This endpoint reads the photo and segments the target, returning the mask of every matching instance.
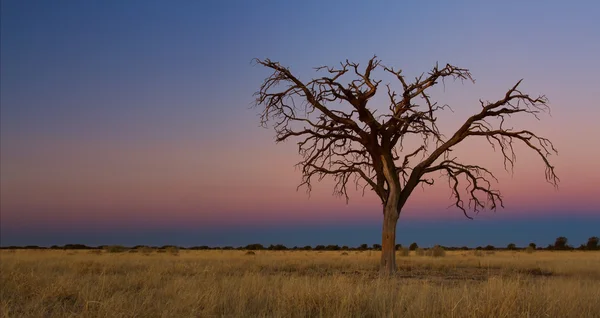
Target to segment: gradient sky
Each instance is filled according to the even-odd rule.
[[[336,64],[346,59],[364,63],[375,54],[385,63],[413,76],[429,70],[438,61],[471,69],[477,83],[448,83],[435,91],[434,98],[455,108],[440,120],[447,134],[478,108],[478,99],[497,100],[519,79],[525,78],[521,88],[532,95],[547,94],[553,115],[543,115],[540,121],[516,117],[511,122],[515,128],[528,128],[554,141],[560,155],[551,157],[561,181],[558,191],[544,180],[544,169],[536,155],[517,146],[518,160],[513,175],[504,171],[499,155],[478,141],[466,143],[457,150],[463,160],[483,164],[498,174],[506,208],[493,212],[485,211],[467,221],[460,210],[450,208],[449,190],[443,186],[417,190],[400,217],[399,243],[463,245],[550,243],[558,236],[566,236],[577,245],[600,232],[600,141],[598,93],[600,68],[600,2],[580,1],[576,6],[565,1],[524,2],[440,1],[417,2],[300,1],[13,1],[1,0],[0,139],[1,245],[112,244],[244,245],[251,243],[301,245],[378,243],[382,208],[373,194],[351,196],[350,203],[331,195],[331,180],[318,184],[310,197],[295,188],[302,176],[293,166],[299,159],[294,142],[275,144],[273,130],[260,128],[256,109],[251,109],[253,94],[269,72],[250,63],[256,57],[280,61],[305,80],[317,75],[311,67]]]

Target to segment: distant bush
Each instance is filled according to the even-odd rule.
[[[349,250],[349,247],[344,245],[344,246],[341,247],[341,250]]]
[[[212,249],[208,246],[204,245],[202,246],[198,246],[190,247],[189,250],[208,250]]]
[[[373,244],[372,246],[373,250],[381,250],[382,246],[379,244]]]
[[[535,248],[531,246],[528,246],[525,250],[526,253],[530,254],[534,252],[535,250]]]
[[[285,250],[289,249],[285,246],[281,244],[276,244],[278,245],[270,245],[268,248],[268,250]]]
[[[328,245],[327,247],[326,245],[326,250],[335,251],[342,249],[337,245]]]
[[[435,246],[427,251],[427,255],[429,256],[436,257],[442,257],[446,255],[444,248],[439,245],[435,245]]]
[[[164,249],[167,253],[168,253],[175,256],[179,255],[179,248],[175,246],[169,246]]]
[[[490,251],[495,250],[495,247],[492,245],[486,245],[488,246],[484,247],[484,250]]]
[[[85,245],[81,244],[67,244],[63,246],[63,249],[68,250],[73,250],[71,249],[78,250],[85,250],[92,249],[92,247],[89,247]]]
[[[142,246],[137,249],[143,254],[146,255],[150,255],[154,250],[154,249],[148,246]]]
[[[421,248],[418,248],[418,246],[415,250],[416,255],[419,256],[424,256],[425,254],[425,250]]]
[[[404,257],[409,256],[410,252],[410,250],[408,248],[400,246],[400,248],[398,248],[398,255],[402,257]]]
[[[567,249],[568,246],[567,245],[568,239],[565,237],[561,236],[561,237],[556,238],[554,245],[554,249],[559,250],[563,250]]]
[[[358,248],[358,250],[368,250],[368,244],[361,244]]]
[[[245,255],[256,255],[254,251],[246,251]]]
[[[586,249],[591,250],[598,250],[599,238],[594,236],[589,238],[588,241],[586,245]]]
[[[414,251],[418,249],[419,248],[417,243],[415,242],[414,242],[409,246],[409,250],[412,251]]]
[[[118,245],[108,245],[110,246],[105,246],[104,249],[109,253],[122,253],[126,251],[127,250],[124,246]]]
[[[308,245],[306,246],[305,246],[301,249],[306,250],[312,250],[312,246]]]
[[[528,247],[530,247],[535,250],[537,246],[536,244],[532,242],[533,243],[529,243]]]
[[[250,244],[245,247],[246,250],[263,250],[265,249],[263,245],[261,244]]]
[[[318,245],[314,248],[316,249],[314,250],[321,251],[325,250],[325,246],[323,245]]]
[[[480,249],[477,249],[473,251],[473,255],[478,257],[482,257],[484,256],[484,252]]]
[[[510,250],[515,250],[517,249],[516,244],[512,243],[511,243],[507,245],[507,249]]]

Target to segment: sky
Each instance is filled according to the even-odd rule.
[[[317,184],[309,197],[303,189],[296,190],[302,175],[293,165],[300,160],[295,142],[274,143],[274,130],[260,127],[253,95],[270,72],[252,62],[252,58],[269,58],[287,66],[304,81],[318,75],[313,67],[336,64],[347,59],[364,64],[373,56],[413,77],[445,62],[472,70],[476,83],[449,82],[433,90],[435,99],[454,108],[439,118],[444,131],[450,135],[466,117],[478,111],[479,100],[497,100],[520,79],[524,79],[521,89],[530,94],[548,96],[552,112],[536,119],[513,117],[512,126],[529,129],[553,141],[560,154],[550,158],[561,181],[557,190],[545,181],[542,161],[524,147],[516,147],[518,158],[513,174],[503,169],[500,154],[480,142],[467,142],[456,149],[461,159],[487,166],[500,178],[497,187],[505,198],[505,209],[481,212],[469,220],[452,205],[449,189],[442,185],[416,190],[399,217],[398,243],[461,245],[549,244],[562,235],[577,245],[600,232],[600,175],[599,108],[597,97],[600,48],[600,3],[589,0],[574,5],[564,1],[525,2],[435,1],[422,2],[290,1],[37,1],[2,0],[0,26],[0,245],[124,244],[237,246],[253,243],[299,245],[380,243],[381,205],[373,193],[353,193],[349,201],[333,196],[331,179]]]

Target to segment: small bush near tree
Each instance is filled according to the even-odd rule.
[[[410,252],[410,250],[408,248],[400,246],[400,248],[398,248],[398,255],[402,257],[404,257],[409,256]]]
[[[409,246],[409,250],[412,251],[414,251],[418,249],[419,248],[417,243],[415,242],[414,242]]]

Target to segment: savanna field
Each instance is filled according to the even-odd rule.
[[[381,277],[378,272],[379,251],[270,251],[172,250],[168,251],[144,250],[115,253],[99,250],[1,250],[0,277],[1,317],[10,317],[600,317],[600,252],[586,251],[450,251],[439,257],[399,251],[397,257],[399,272],[393,277]]]

